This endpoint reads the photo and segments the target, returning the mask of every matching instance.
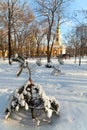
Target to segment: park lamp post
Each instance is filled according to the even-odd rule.
[[[11,13],[10,0],[8,0],[8,58],[10,66],[11,64],[11,60],[10,62],[11,56],[11,20],[12,16]],[[18,0],[11,0],[12,4],[13,4]]]

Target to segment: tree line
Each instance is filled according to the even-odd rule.
[[[20,0],[16,0],[15,2],[12,2],[12,0],[2,0],[4,1],[0,1],[0,48],[2,51],[3,57],[4,55],[6,50],[10,48],[11,54],[12,55],[14,55],[16,53],[23,55],[29,56],[33,55],[35,50],[34,50],[36,47],[36,55],[39,56],[40,51],[39,49],[41,45],[41,44],[45,44],[47,47],[47,53],[46,51],[47,57],[47,61],[50,62],[52,48],[54,43],[56,29],[59,23],[61,25],[64,21],[64,9],[69,2],[73,1],[71,0],[36,0],[37,8],[35,9],[35,13],[30,7],[29,3],[26,1],[20,2]],[[22,50],[24,50],[23,48],[25,47],[25,51]],[[38,17],[37,15],[38,13]]]

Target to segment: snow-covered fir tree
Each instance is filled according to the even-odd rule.
[[[35,119],[37,123],[37,125],[40,125],[40,120],[35,116],[34,111],[34,110],[38,109],[37,110],[43,109],[46,114],[47,118],[50,119],[51,119],[51,118],[54,112],[55,113],[58,115],[60,110],[60,104],[55,97],[49,96],[46,95],[45,91],[44,91],[42,86],[39,84],[33,83],[31,77],[31,72],[27,62],[26,63],[25,59],[19,56],[15,56],[17,57],[13,59],[13,61],[17,61],[17,62],[21,63],[19,71],[17,73],[18,77],[21,73],[23,68],[27,68],[29,73],[29,78],[26,84],[25,84],[21,87],[15,90],[12,94],[10,98],[8,106],[6,107],[5,114],[5,119],[6,119],[10,118],[13,113],[15,114],[16,110],[18,112],[22,110],[22,109],[26,111],[31,110],[31,115],[32,119]]]

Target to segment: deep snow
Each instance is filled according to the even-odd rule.
[[[8,102],[9,96],[14,90],[22,85],[26,82],[27,78],[27,74],[26,70],[24,71],[20,77],[16,77],[16,73],[18,69],[18,64],[14,62],[12,66],[8,65],[8,60],[2,61],[4,60],[0,59],[0,130],[48,130],[48,129],[53,130],[87,130],[87,111],[86,113],[87,107],[87,57],[86,57],[82,59],[82,65],[80,66],[78,65],[78,61],[75,65],[74,63],[74,59],[73,58],[64,60],[64,65],[59,65],[59,67],[61,71],[61,75],[56,76],[50,75],[53,70],[51,67],[50,69],[45,67],[46,61],[45,59],[42,59],[42,66],[37,66],[36,63],[36,59],[29,59],[28,61],[32,71],[32,78],[34,83],[38,83],[42,85],[47,95],[56,97],[56,98],[60,103],[61,104],[60,111],[60,116],[55,116],[55,114],[52,118],[52,122],[50,124],[46,122],[41,122],[41,126],[37,127],[35,122],[33,121],[32,120],[30,114],[26,111],[24,115],[22,113],[16,114],[15,115],[13,119],[7,120],[4,119],[4,112]],[[58,60],[56,59],[52,59],[52,61],[54,65],[58,65]],[[33,68],[32,66],[33,63]]]

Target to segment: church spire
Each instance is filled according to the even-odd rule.
[[[60,15],[58,18],[58,23],[56,31],[56,45],[60,45],[59,46],[61,45],[60,32]]]

